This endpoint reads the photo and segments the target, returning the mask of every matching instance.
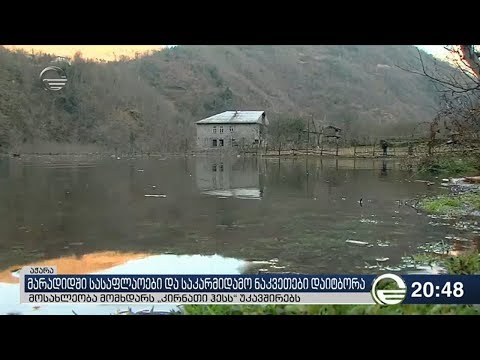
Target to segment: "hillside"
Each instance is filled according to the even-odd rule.
[[[83,60],[81,56],[75,56],[70,65],[64,64],[69,82],[65,89],[55,93],[44,91],[38,79],[39,72],[51,63],[53,56],[9,52],[0,46],[0,150],[22,148],[25,144],[55,142],[78,144],[95,144],[120,151],[178,151],[193,145],[194,121],[227,109],[265,109],[273,122],[277,116],[313,116],[317,121],[326,118],[327,123],[343,127],[349,137],[371,137],[410,134],[414,124],[431,118],[435,114],[436,94],[431,84],[425,79],[400,70],[396,66],[414,62],[417,55],[414,46],[181,46],[160,51],[139,59],[105,63],[97,63]]]

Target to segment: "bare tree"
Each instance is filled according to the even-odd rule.
[[[440,62],[435,59],[432,64],[427,64],[423,56],[421,51],[417,48],[419,65],[420,69],[409,64],[409,68],[397,65],[400,69],[416,74],[424,76],[433,81],[439,91],[443,92],[458,93],[462,93],[480,90],[480,52],[476,51],[476,45],[451,45],[445,47],[449,54],[447,57],[450,62],[450,65],[444,61]]]
[[[424,58],[421,51],[417,49],[419,65],[415,68],[398,67],[409,72],[424,76],[431,80],[440,95],[440,106],[437,116],[431,120],[428,142],[428,153],[431,154],[433,146],[438,143],[437,136],[442,126],[447,137],[446,144],[459,144],[468,145],[474,143],[478,143],[480,131],[480,53],[477,45],[449,45],[445,47],[448,52],[449,63],[436,61],[428,63]]]

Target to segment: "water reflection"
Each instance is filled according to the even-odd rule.
[[[196,179],[197,185],[202,194],[221,197],[232,197],[242,199],[261,199],[263,196],[263,184],[261,180],[261,161],[256,158],[252,159],[232,157],[202,157],[196,159]]]
[[[5,159],[0,165],[0,269],[9,269],[20,264],[66,258],[82,261],[86,256],[108,252],[131,254],[221,255],[227,258],[243,259],[247,261],[267,261],[278,259],[277,267],[264,267],[269,271],[316,273],[354,273],[375,271],[365,267],[365,263],[374,264],[376,258],[390,258],[387,265],[398,264],[404,254],[412,254],[424,242],[439,242],[448,235],[469,238],[469,229],[434,226],[433,221],[409,206],[404,206],[406,201],[427,193],[432,195],[446,190],[412,181],[409,174],[396,168],[391,160],[315,158],[272,159],[241,157],[199,157],[120,159],[43,160]],[[355,246],[345,240],[365,242],[368,246]]]
[[[387,164],[386,160],[383,160],[382,163],[382,167],[380,172],[380,176],[382,177],[387,176]]]
[[[240,274],[247,271],[251,267],[256,265],[245,261],[232,258],[228,258],[217,255],[206,256],[198,255],[185,256],[171,255],[156,255],[110,252],[101,252],[103,253],[87,254],[79,258],[67,257],[38,262],[28,265],[57,265],[58,273],[63,274],[184,274]],[[72,304],[47,305],[19,304],[19,280],[14,271],[22,266],[16,266],[0,272],[0,314],[16,313],[23,314],[70,314],[111,314],[127,310],[129,306],[134,312],[151,309],[151,305],[139,305],[135,306]],[[154,311],[167,311],[174,310],[177,306],[171,305],[159,305],[155,304]]]
[[[58,273],[63,274],[77,274],[96,273],[109,268],[115,268],[120,265],[137,259],[142,259],[148,257],[148,254],[136,253],[123,253],[111,251],[74,256],[68,256],[59,258],[42,260],[27,265],[48,266],[57,266]],[[24,264],[19,264],[10,267],[1,272],[0,273],[0,282],[11,283],[18,283],[19,279],[15,274],[17,270],[26,265]]]

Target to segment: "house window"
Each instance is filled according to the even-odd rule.
[[[233,133],[234,131],[234,127],[232,126],[230,126],[230,133]]]
[[[231,138],[231,146],[238,146],[238,144],[235,139],[236,138]]]
[[[220,126],[220,133],[223,133],[223,126]]]
[[[224,170],[224,166],[222,162],[220,165],[220,172],[223,172]]]
[[[217,139],[213,139],[212,141],[212,145],[213,147],[217,147]]]
[[[216,126],[213,126],[213,133],[216,134],[217,133],[217,129]]]
[[[259,142],[258,138],[257,140],[256,138],[254,141],[254,144],[256,144],[256,146]]]
[[[215,172],[217,171],[217,166],[218,165],[214,164],[212,166],[212,171]]]
[[[219,146],[222,147],[224,146],[224,140],[223,139],[219,139]]]

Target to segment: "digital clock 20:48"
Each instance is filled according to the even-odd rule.
[[[413,289],[411,297],[424,297],[428,298],[433,297],[452,297],[460,298],[464,296],[463,282],[456,282],[452,284],[451,282],[446,282],[440,289],[440,285],[435,285],[431,282],[425,282],[423,283],[419,282],[415,282],[411,284]]]

